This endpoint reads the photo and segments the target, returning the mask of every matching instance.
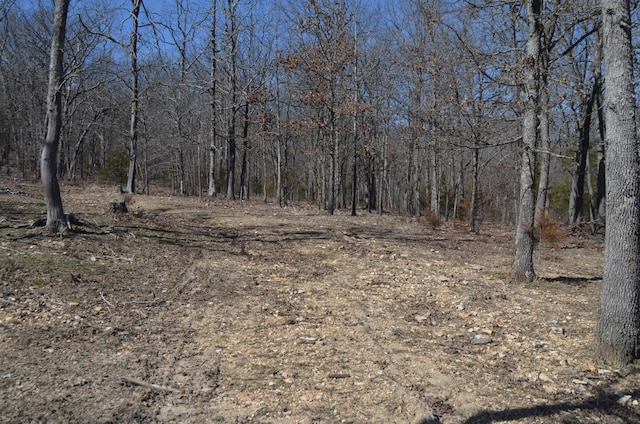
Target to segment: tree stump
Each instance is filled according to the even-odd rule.
[[[109,206],[109,212],[115,214],[121,214],[128,213],[128,210],[125,202],[111,202]]]

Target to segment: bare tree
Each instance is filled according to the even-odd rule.
[[[225,34],[229,43],[229,57],[230,63],[229,78],[228,105],[229,110],[228,115],[227,142],[227,178],[226,199],[235,199],[234,187],[235,179],[236,153],[236,121],[238,90],[238,73],[237,69],[238,51],[237,10],[238,0],[228,0],[226,12],[227,14],[227,26]]]
[[[69,0],[57,0],[55,6],[53,32],[51,44],[47,101],[46,124],[46,134],[41,155],[41,175],[47,207],[47,217],[46,228],[52,232],[62,232],[67,228],[57,175],[57,155],[62,123],[62,95],[61,91],[63,80],[63,53],[66,29],[66,24]]]
[[[534,180],[535,172],[535,152],[538,136],[538,122],[540,81],[539,68],[541,49],[541,0],[526,0],[528,35],[526,53],[523,61],[525,80],[525,93],[526,97],[523,126],[520,178],[519,211],[516,233],[516,251],[511,276],[512,280],[516,282],[531,282],[535,277],[533,262],[534,234],[535,188]]]
[[[215,178],[215,173],[217,129],[218,112],[217,93],[217,31],[217,14],[218,4],[217,0],[212,0],[211,13],[210,42],[211,55],[210,70],[210,83],[209,90],[211,98],[210,133],[209,163],[208,182],[208,196],[213,197],[217,194]]]
[[[131,16],[132,20],[132,26],[130,36],[129,49],[131,80],[131,106],[129,132],[129,144],[128,148],[129,160],[129,166],[127,176],[126,192],[131,193],[135,193],[135,186],[137,159],[138,141],[139,103],[139,76],[140,70],[138,64],[138,41],[139,35],[138,31],[139,23],[139,14],[142,3],[142,0],[132,0]]]
[[[607,152],[606,159],[607,178],[606,183],[607,221],[605,241],[605,263],[600,314],[596,332],[597,343],[602,356],[616,364],[627,364],[640,356],[640,160],[638,149],[634,92],[633,57],[631,34],[630,0],[602,0],[603,33],[606,89],[604,98]]]

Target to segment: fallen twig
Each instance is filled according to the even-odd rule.
[[[175,393],[180,393],[179,390],[173,388],[160,386],[152,383],[148,383],[143,381],[128,377],[122,377],[123,381],[128,383],[144,387],[154,390],[161,391],[165,391]]]
[[[115,305],[109,302],[104,296],[102,292],[99,293],[101,298],[107,305],[111,307],[115,307]]]

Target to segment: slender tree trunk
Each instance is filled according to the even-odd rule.
[[[606,123],[606,143],[608,147],[606,160],[607,176],[606,186],[607,220],[605,243],[605,263],[600,314],[596,332],[597,343],[602,356],[618,365],[628,364],[640,356],[640,161],[636,130],[633,67],[633,56],[631,36],[630,0],[602,0],[603,33],[606,89],[604,100]]]
[[[547,75],[547,70],[548,54],[545,49],[544,53],[545,57],[541,66],[542,70],[540,89],[539,138],[540,159],[538,189],[534,214],[534,226],[538,228],[543,214],[548,212],[548,206],[549,200],[548,196],[550,165],[550,153],[551,149],[549,127],[549,97]]]
[[[595,48],[594,55],[594,79],[600,89],[596,92],[595,100],[598,134],[596,175],[597,180],[596,195],[592,200],[591,206],[594,211],[595,216],[594,221],[594,233],[598,233],[605,227],[605,195],[606,191],[605,182],[605,126],[603,113],[602,96],[602,41],[599,30],[594,35],[594,44]]]
[[[235,13],[237,4],[237,0],[228,0],[228,12],[229,28],[228,37],[230,44],[230,59],[231,63],[230,78],[230,115],[229,119],[227,140],[228,148],[227,173],[227,186],[226,199],[235,199],[234,187],[236,154],[236,129],[237,75],[237,52],[238,36],[236,28],[236,17]]]
[[[548,193],[549,185],[550,163],[551,156],[550,129],[550,124],[549,113],[551,108],[549,94],[549,65],[551,45],[551,40],[553,39],[556,27],[555,20],[550,19],[545,31],[540,32],[542,46],[540,50],[539,67],[540,74],[539,99],[539,158],[540,162],[539,167],[539,175],[538,188],[534,213],[534,227],[539,228],[542,215],[548,213],[549,207],[549,197]]]
[[[432,143],[430,151],[430,197],[430,211],[433,217],[436,221],[440,221],[441,217],[440,210],[440,188],[439,173],[437,168],[438,164],[436,156],[436,148]]]
[[[535,156],[534,152],[538,135],[539,86],[540,82],[539,68],[541,33],[540,22],[541,0],[527,0],[528,35],[527,50],[524,58],[525,92],[527,97],[525,105],[522,142],[523,146],[520,174],[519,211],[516,229],[516,251],[511,276],[512,281],[530,283],[535,277],[533,262],[534,236],[535,188]]]
[[[475,145],[473,150],[472,177],[472,189],[469,210],[469,230],[472,234],[477,232],[477,211],[478,189],[479,158],[479,148]]]
[[[129,53],[130,57],[131,83],[131,88],[132,92],[131,99],[131,106],[128,153],[129,155],[129,166],[128,170],[126,192],[131,193],[135,193],[137,157],[138,128],[139,110],[139,70],[137,61],[138,35],[138,19],[142,0],[132,0],[132,6],[131,14],[132,20],[132,27],[130,37]]]
[[[57,0],[55,6],[52,40],[51,45],[47,99],[46,124],[46,133],[40,161],[41,169],[41,175],[47,207],[47,216],[46,229],[51,232],[63,232],[67,227],[57,174],[57,160],[58,148],[62,124],[62,95],[61,90],[63,79],[63,54],[66,29],[66,24],[69,0]]]
[[[215,178],[216,147],[217,137],[217,49],[216,27],[217,23],[217,0],[212,0],[212,18],[210,33],[211,61],[210,66],[210,84],[209,88],[211,100],[210,135],[209,160],[208,183],[208,189],[207,193],[209,197],[215,197],[217,194]]]
[[[359,92],[358,69],[358,35],[357,20],[355,20],[354,27],[354,73],[353,77],[355,90],[355,94],[353,116],[353,144],[352,183],[351,216],[356,216],[357,200],[357,196],[358,192],[357,187],[357,172],[358,152],[357,147],[359,134],[358,133],[358,112]]]
[[[249,188],[248,165],[249,143],[249,107],[248,103],[244,105],[243,134],[242,154],[241,161],[240,190],[241,190],[240,196],[240,200],[249,200]]]
[[[333,216],[336,206],[336,195],[338,180],[338,143],[335,125],[335,120],[334,111],[332,108],[329,112],[330,116],[329,129],[330,133],[331,149],[330,157],[331,161],[330,166],[330,189],[329,212]],[[335,95],[332,89],[332,104],[333,106]]]
[[[279,67],[276,62],[275,79],[275,95],[276,117],[276,161],[275,165],[276,169],[275,181],[276,187],[275,186],[276,202],[279,207],[282,207],[282,158],[281,145],[282,137],[281,114],[280,91],[279,87],[280,83],[279,74]]]
[[[582,218],[583,212],[585,179],[590,138],[591,120],[596,93],[600,90],[595,81],[592,90],[585,102],[585,110],[580,125],[578,147],[575,160],[575,167],[570,198],[569,213],[569,224],[576,224]]]

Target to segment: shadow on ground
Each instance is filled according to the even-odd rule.
[[[627,406],[621,401],[622,396],[610,388],[615,379],[604,386],[596,395],[581,402],[561,402],[553,404],[500,410],[488,410],[482,411],[466,419],[463,424],[487,424],[499,422],[523,420],[530,418],[536,418],[544,420],[535,422],[572,423],[595,422],[606,423],[621,423],[640,424],[640,409],[636,406]],[[435,418],[419,420],[418,424],[441,424],[440,417],[436,416]],[[630,393],[624,393],[632,399],[637,399],[640,395],[640,388]],[[639,370],[635,369],[633,374],[637,374]]]

